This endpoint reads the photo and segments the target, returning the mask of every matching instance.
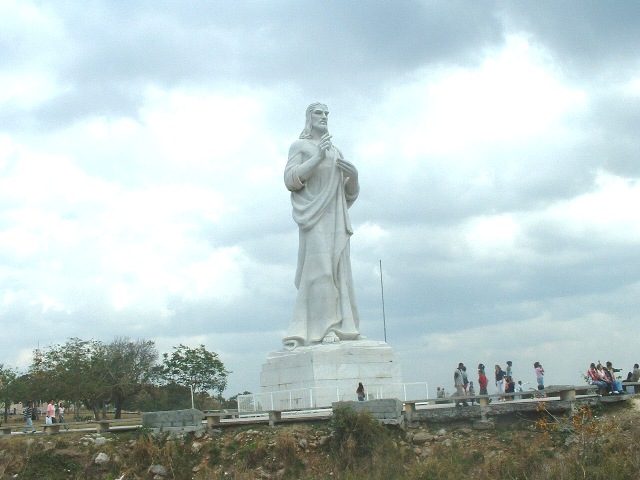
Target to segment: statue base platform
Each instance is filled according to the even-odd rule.
[[[403,398],[403,389],[401,368],[390,346],[383,341],[354,340],[294,348],[290,350],[284,349],[269,353],[266,363],[262,365],[261,379],[262,401],[264,409],[280,409],[331,406],[332,402],[357,400],[356,389],[360,381],[364,384],[368,399],[379,398]]]

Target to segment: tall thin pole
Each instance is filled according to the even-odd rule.
[[[385,344],[387,340],[386,329],[386,319],[385,312],[384,295],[383,280],[382,267],[381,260],[379,260],[380,278],[381,288],[382,308],[383,322],[384,334],[384,338]]]

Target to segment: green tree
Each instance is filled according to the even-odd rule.
[[[162,385],[153,385],[145,389],[137,395],[126,400],[125,404],[125,408],[133,410],[145,412],[154,411],[163,411],[175,409],[186,409],[191,407],[190,388],[172,383]]]
[[[163,358],[162,374],[167,382],[187,387],[192,387],[195,394],[204,394],[210,391],[217,391],[220,396],[226,387],[228,372],[216,353],[208,351],[202,343],[198,348],[191,348],[181,344],[175,348],[171,355],[164,353]]]
[[[16,393],[16,380],[18,376],[16,372],[13,368],[4,366],[4,364],[0,364],[0,399],[4,404],[4,422],[8,422],[8,410],[11,402],[17,400]]]
[[[110,391],[110,400],[115,406],[115,418],[121,418],[122,409],[127,400],[138,395],[150,386],[156,377],[156,371],[154,367],[158,358],[158,354],[154,342],[145,340],[132,341],[127,338],[117,338],[105,347],[106,356],[105,363]]]
[[[93,411],[95,418],[99,418],[100,411],[110,398],[111,390],[111,384],[107,364],[106,347],[101,342],[93,340],[82,340],[78,338],[71,338],[63,345],[58,345],[34,352],[34,360],[29,372],[33,380],[34,388],[33,395],[37,398],[52,399],[66,399],[76,403],[81,402],[87,408]]]

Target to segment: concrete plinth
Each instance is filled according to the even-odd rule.
[[[262,368],[261,379],[261,387],[263,395],[272,392],[289,392],[276,400],[278,404],[272,407],[287,408],[282,404],[288,401],[292,408],[299,407],[331,406],[332,402],[357,399],[355,391],[359,382],[363,382],[368,398],[403,398],[403,392],[401,368],[390,346],[384,342],[364,340],[353,340],[297,348],[293,350],[284,349],[270,353]],[[269,402],[273,402],[271,394]]]

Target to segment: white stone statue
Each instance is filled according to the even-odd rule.
[[[293,318],[283,342],[287,348],[333,342],[341,340],[354,340],[359,338],[359,318],[354,295],[349,248],[352,231],[348,210],[359,194],[358,172],[354,165],[344,159],[342,154],[331,142],[331,136],[328,132],[328,110],[326,105],[314,102],[306,109],[306,123],[300,138],[291,145],[284,175],[285,185],[290,192],[294,219],[299,227],[299,245],[297,269],[295,282],[298,292]]]

